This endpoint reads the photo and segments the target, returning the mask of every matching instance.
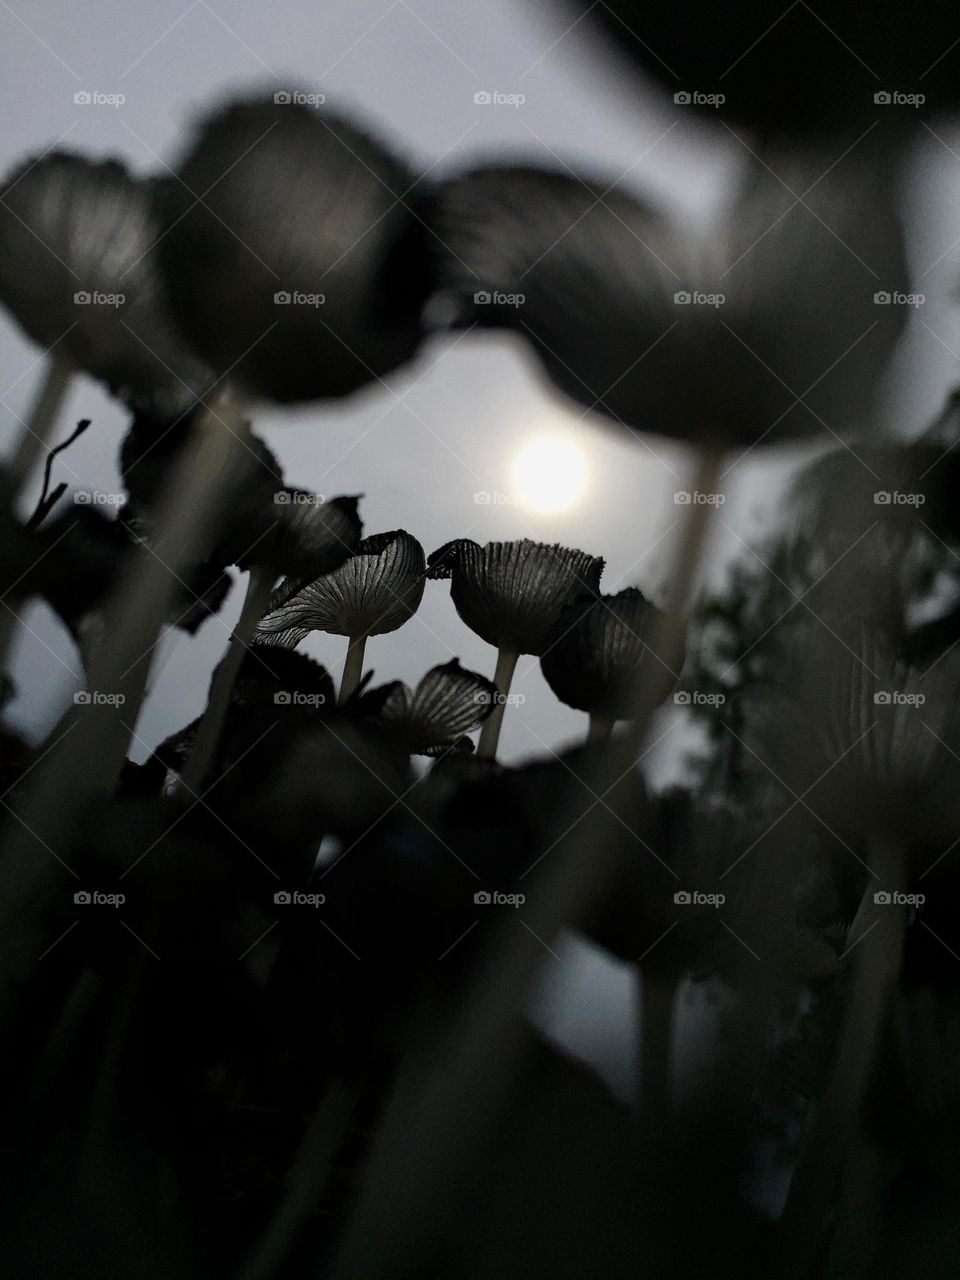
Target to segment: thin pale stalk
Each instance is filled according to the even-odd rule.
[[[588,730],[586,737],[588,743],[606,742],[610,737],[613,729],[614,721],[595,715],[590,715]]]
[[[124,699],[107,703],[97,700],[71,707],[56,728],[41,763],[33,773],[16,817],[9,817],[4,831],[5,857],[0,868],[0,936],[11,940],[3,952],[12,977],[3,994],[16,1003],[21,996],[12,974],[19,973],[24,983],[46,945],[40,906],[52,891],[60,865],[79,877],[69,862],[82,815],[114,792],[139,709],[157,636],[171,611],[181,574],[204,557],[212,543],[227,496],[224,484],[232,454],[242,446],[231,424],[238,421],[238,406],[222,403],[203,415],[166,488],[166,497],[158,521],[157,554],[142,551],[132,557],[105,615],[104,636],[88,671],[87,690]],[[32,928],[21,927],[27,920],[36,920]]]
[[[361,680],[367,635],[350,638],[344,664],[338,696],[338,704],[343,704],[352,696],[359,686]]]
[[[477,756],[495,760],[506,703],[519,657],[518,653],[509,650],[501,649],[498,654],[494,676],[494,681],[497,691],[497,697],[492,712],[483,723],[478,744]]]
[[[523,1041],[519,1011],[531,991],[547,948],[562,928],[584,917],[619,871],[632,842],[627,832],[613,840],[596,838],[603,807],[597,804],[549,855],[537,893],[530,894],[524,909],[525,929],[502,928],[499,945],[447,1025],[437,1028],[439,1067],[418,1074],[402,1070],[374,1146],[333,1273],[334,1280],[355,1280],[376,1273],[386,1280],[424,1267],[432,1248],[437,1245],[436,1223],[443,1220],[454,1233],[470,1180],[513,1092]],[[692,594],[701,551],[715,507],[691,503],[674,565],[672,606],[655,642],[662,661],[676,670],[683,651],[686,620],[678,615]],[[636,759],[646,746],[658,702],[644,687],[645,701],[629,742],[615,742],[597,758],[586,780],[597,795],[604,795],[628,769],[623,758]],[[697,453],[695,483],[701,492],[713,492],[720,480],[723,454],[704,450]]]
[[[641,1123],[646,1134],[656,1137],[669,1134],[673,1102],[672,1079],[672,1051],[676,995],[680,984],[676,976],[646,973],[637,965],[636,976],[638,993],[640,997],[639,1042],[637,1058],[639,1066],[638,1098]]]
[[[801,1280],[809,1275],[820,1247],[824,1220],[835,1198],[842,1163],[858,1142],[864,1096],[880,1042],[884,1021],[901,967],[907,912],[907,906],[873,901],[878,889],[904,889],[904,864],[901,849],[877,836],[870,851],[869,864],[874,874],[869,879],[850,934],[851,973],[835,1055],[824,1088],[809,1121],[779,1229],[770,1275],[782,1280]]]
[[[71,365],[59,357],[50,355],[32,407],[0,480],[0,508],[12,511],[18,495],[46,448],[59,410],[65,398],[73,370]],[[19,596],[15,595],[11,604],[5,601],[0,604],[0,673],[6,669],[10,648],[20,619],[18,610],[22,602]]]
[[[58,413],[64,401],[73,372],[73,366],[60,356],[50,355],[35,399],[7,465],[5,481],[6,492],[4,496],[8,502],[15,498],[45,451]]]
[[[240,618],[229,643],[226,655],[218,667],[212,685],[208,704],[200,723],[192,752],[181,776],[181,789],[189,797],[200,793],[209,771],[228,713],[234,684],[244,658],[249,649],[258,624],[266,611],[276,577],[272,569],[255,565],[250,571]]]

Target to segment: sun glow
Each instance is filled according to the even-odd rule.
[[[526,442],[515,457],[512,468],[513,483],[520,500],[531,509],[542,512],[554,512],[569,508],[581,499],[587,487],[588,467],[583,451],[571,440],[561,435],[543,435]]]

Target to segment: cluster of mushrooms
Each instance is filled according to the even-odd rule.
[[[249,421],[258,403],[330,402],[374,386],[444,332],[494,327],[522,339],[554,390],[642,441],[648,432],[688,443],[703,490],[719,483],[725,456],[826,431],[842,441],[871,427],[874,397],[904,322],[904,307],[876,306],[875,290],[905,291],[908,277],[888,152],[823,129],[809,98],[802,147],[773,131],[713,227],[697,230],[597,174],[522,164],[483,164],[438,180],[419,176],[386,141],[339,112],[255,95],[220,105],[202,117],[167,173],[137,178],[119,163],[56,150],[32,156],[5,178],[0,191],[0,300],[48,361],[37,400],[1,475],[5,617],[0,622],[0,660],[6,660],[18,603],[43,594],[77,639],[89,688],[109,695],[71,705],[44,748],[16,769],[1,872],[4,982],[0,1026],[23,1027],[50,923],[64,919],[53,849],[121,879],[139,868],[156,900],[160,946],[181,957],[188,946],[163,913],[172,893],[154,863],[198,884],[204,911],[242,897],[250,879],[274,851],[290,884],[316,887],[318,838],[337,836],[327,929],[339,944],[354,922],[379,971],[310,988],[337,1032],[306,1047],[304,1062],[328,1054],[334,1075],[375,1075],[374,1031],[349,1027],[355,1003],[392,1034],[413,982],[397,955],[409,942],[418,980],[475,926],[455,864],[480,866],[503,891],[548,857],[524,921],[534,939],[552,939],[571,919],[620,959],[639,965],[646,993],[642,1108],[659,1157],[669,1114],[669,1039],[674,996],[686,974],[752,971],[739,936],[779,889],[777,864],[752,877],[719,856],[771,844],[757,812],[727,812],[684,796],[649,797],[636,765],[657,708],[682,677],[691,587],[711,508],[689,507],[668,606],[658,609],[637,587],[604,594],[602,558],[554,544],[453,540],[430,553],[405,529],[365,534],[355,494],[324,500],[289,481]],[[922,785],[929,841],[953,811],[941,779],[942,739],[954,742],[956,663],[948,660],[927,687],[943,712],[932,737],[897,702],[868,742],[856,718],[888,688],[916,693],[928,670],[853,617],[848,596],[821,604],[850,660],[805,641],[783,664],[781,684],[753,717],[743,745],[804,798],[831,775],[818,800],[839,840],[860,840],[868,874],[898,885],[915,873],[903,811]],[[509,1064],[488,1085],[482,1047],[509,1036],[516,1000],[541,958],[515,929],[465,1020],[453,1094],[426,1068],[422,1090],[400,1100],[400,1139],[375,1154],[388,1171],[405,1130],[431,1134],[373,1233],[388,1251],[390,1226],[442,1201],[444,1169],[466,1167],[484,1121],[508,1095]],[[127,500],[115,520],[87,507],[58,515],[49,482],[52,432],[72,374],[99,378],[132,414],[119,462]],[[136,767],[127,759],[157,642],[166,626],[192,632],[221,608],[235,567],[248,575],[241,617],[212,679],[206,710]],[[457,615],[497,653],[488,673],[465,670],[456,658],[428,669],[414,689],[398,681],[371,687],[364,644],[411,621],[431,580],[447,581]],[[828,1075],[811,1167],[835,1177],[848,1152],[849,1109],[864,1098],[885,1012],[869,993],[888,978],[866,947],[854,963],[839,1064]],[[515,668],[520,655],[535,655],[554,695],[591,718],[587,742],[565,756],[506,771],[494,762]],[[293,926],[262,971],[251,961],[239,1007],[282,989],[300,1012],[302,972],[344,974],[336,945]],[[780,955],[791,978],[816,983],[836,976],[842,956],[794,919],[794,901],[764,916],[757,946]],[[798,1178],[789,1240],[808,1261],[830,1197]],[[857,921],[902,950],[907,913],[873,911],[861,884],[853,895]],[[341,686],[296,647],[316,631],[347,640]],[[293,1083],[314,1106],[291,1020],[278,1031],[288,1072],[269,1099]],[[729,897],[730,915],[695,909],[673,920],[678,884]],[[777,117],[775,85],[731,101],[748,124]],[[261,882],[241,911],[222,929],[233,947],[244,924],[266,922]],[[48,472],[38,510],[24,521],[16,504],[45,452]],[[900,510],[878,514],[883,563],[901,536]],[[362,1193],[350,1275],[367,1275]],[[206,1006],[185,980],[180,995],[197,1030]],[[750,975],[747,989],[769,1013],[775,988]],[[427,780],[411,778],[412,755],[436,758]],[[864,573],[864,618],[882,589]],[[678,927],[649,962],[644,942]],[[365,1188],[373,1205],[380,1167],[374,1158]],[[849,932],[849,895],[831,919]],[[607,22],[632,6],[606,4]],[[144,1035],[164,1061],[170,1046]]]

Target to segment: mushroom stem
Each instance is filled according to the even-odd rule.
[[[249,573],[244,601],[238,624],[231,637],[227,651],[214,676],[208,703],[199,726],[194,746],[180,780],[180,788],[193,797],[199,794],[210,768],[228,714],[233,687],[244,657],[249,650],[257,626],[266,610],[276,578],[274,571],[263,566],[253,566]]]
[[[4,499],[12,502],[39,460],[47,444],[54,422],[65,397],[74,367],[61,356],[51,354],[27,420],[24,424],[6,471]]]
[[[86,690],[110,696],[71,706],[51,735],[40,766],[33,772],[16,815],[4,829],[5,853],[0,872],[0,937],[17,936],[16,946],[4,946],[4,961],[9,980],[0,994],[0,1027],[8,1028],[21,1011],[38,948],[45,937],[42,915],[34,913],[35,925],[13,931],[9,922],[29,920],[31,907],[52,893],[58,863],[41,852],[55,850],[62,865],[69,865],[82,825],[81,817],[114,792],[138,714],[157,636],[170,614],[171,605],[184,571],[204,558],[215,537],[220,515],[226,504],[230,460],[241,447],[238,431],[240,406],[225,395],[199,417],[185,453],[176,463],[166,489],[153,554],[141,552],[131,555],[116,592],[107,606],[103,638],[88,669]]]
[[[589,725],[586,739],[587,743],[606,742],[610,737],[613,729],[614,721],[591,713],[589,720]]]
[[[495,760],[506,702],[519,656],[517,652],[501,649],[498,654],[493,681],[497,690],[497,697],[492,712],[483,723],[478,744],[477,756]]]
[[[343,669],[338,697],[338,704],[342,705],[352,696],[359,686],[362,676],[363,663],[367,636],[363,634],[349,639],[348,647]]]
[[[638,1083],[638,1108],[647,1136],[658,1139],[670,1133],[670,1118],[672,1107],[671,1067],[673,1032],[673,1013],[679,981],[675,976],[646,972],[638,965],[636,969],[637,986],[640,997],[640,1039],[638,1057],[640,1076]]]
[[[905,870],[902,850],[889,839],[874,836],[867,861],[872,871],[851,930],[846,954],[851,954],[851,971],[835,1055],[824,1088],[812,1114],[790,1186],[770,1274],[781,1280],[797,1280],[808,1275],[821,1246],[823,1223],[836,1192],[842,1166],[853,1158],[859,1137],[864,1098],[882,1034],[884,1020],[901,967],[908,907],[890,901],[891,891],[904,888]],[[860,1257],[851,1276],[871,1274],[867,1258]],[[874,896],[884,889],[886,900],[876,901]],[[844,1194],[855,1195],[849,1181]]]

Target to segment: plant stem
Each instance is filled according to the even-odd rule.
[[[781,1280],[807,1280],[820,1247],[824,1219],[835,1194],[841,1164],[858,1142],[864,1096],[879,1046],[891,994],[901,968],[907,906],[874,902],[877,889],[903,889],[905,880],[903,854],[898,847],[880,836],[872,840],[868,862],[874,874],[870,877],[850,933],[851,975],[835,1056],[823,1092],[810,1119],[782,1218],[770,1274]],[[868,1275],[861,1258],[858,1271]]]
[[[589,725],[586,740],[589,743],[605,742],[610,738],[615,721],[591,714],[589,718]]]
[[[74,368],[62,356],[50,355],[36,396],[7,467],[4,498],[12,502],[32,471],[45,449],[58,412],[64,400]]]
[[[491,713],[483,723],[479,740],[477,756],[495,760],[506,702],[519,656],[517,652],[501,649],[498,654],[494,677],[494,681],[498,696]]]
[[[454,1222],[468,1200],[481,1158],[514,1094],[524,1052],[519,1011],[543,962],[543,941],[554,939],[561,928],[584,917],[622,868],[627,851],[627,840],[606,833],[603,806],[595,805],[575,827],[563,848],[554,851],[524,909],[526,929],[503,930],[489,963],[468,987],[458,1007],[434,1034],[430,1045],[439,1065],[425,1069],[420,1059],[401,1070],[373,1148],[332,1271],[332,1280],[348,1280],[371,1274],[371,1259],[381,1275],[426,1269],[436,1248],[436,1222]],[[647,697],[628,735],[613,740],[586,777],[594,793],[602,796],[628,771],[647,743],[658,701]],[[692,593],[700,553],[714,508],[692,505],[684,515],[687,524],[671,578],[678,605]],[[687,620],[671,607],[667,626],[657,635],[661,660],[682,655]],[[697,487],[709,493],[720,480],[723,454],[701,449],[697,454]]]
[[[182,573],[205,556],[215,537],[220,515],[226,504],[230,458],[241,446],[237,432],[239,404],[220,396],[217,403],[199,417],[184,455],[175,464],[157,524],[159,534],[153,555],[143,551],[132,554],[106,612],[103,638],[88,670],[87,691],[122,696],[123,701],[93,700],[85,706],[71,706],[52,734],[41,765],[34,770],[17,811],[4,825],[5,856],[0,865],[0,933],[3,961],[10,977],[0,995],[0,1026],[21,1013],[38,952],[44,948],[43,918],[36,905],[48,897],[62,867],[70,868],[74,847],[82,832],[82,817],[114,793],[141,702],[157,635],[167,619]],[[21,927],[29,919],[37,921],[32,927]]]
[[[208,773],[228,714],[234,683],[259,622],[266,610],[276,578],[273,569],[253,565],[249,573],[244,602],[237,626],[230,640],[226,655],[218,667],[212,683],[209,701],[200,724],[193,749],[181,776],[180,788],[191,796],[199,795]]]
[[[349,639],[347,652],[342,673],[338,697],[338,705],[345,703],[353,694],[359,686],[361,679],[367,635],[361,635]]]
[[[638,1051],[639,1077],[637,1094],[638,1106],[644,1131],[650,1136],[669,1135],[672,1106],[672,1069],[673,1013],[679,982],[676,977],[647,972],[645,976],[641,968],[636,966],[637,991],[640,996],[639,1042]]]

